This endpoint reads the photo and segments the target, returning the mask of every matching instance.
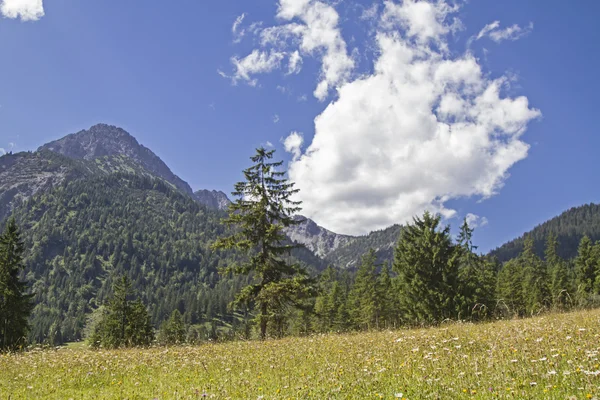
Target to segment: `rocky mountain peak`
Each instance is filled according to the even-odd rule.
[[[106,124],[96,124],[88,129],[71,134],[41,146],[38,150],[49,150],[74,159],[92,160],[100,157],[116,155],[123,155],[135,161],[151,173],[166,180],[182,191],[191,195],[192,191],[188,184],[174,174],[164,162],[152,151],[139,143],[135,138],[122,128]]]
[[[205,205],[210,208],[215,209],[222,210],[226,210],[231,202],[225,193],[221,191],[202,189],[194,192],[194,196],[197,201]]]

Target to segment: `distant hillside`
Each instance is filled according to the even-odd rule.
[[[522,236],[503,245],[490,252],[491,255],[495,256],[502,262],[509,260],[517,256],[521,251],[523,247],[524,237],[528,235],[532,235],[534,239],[536,253],[543,257],[545,241],[548,233],[552,232],[557,235],[559,243],[558,254],[567,260],[576,256],[579,242],[584,235],[587,235],[594,241],[600,240],[600,204],[589,204],[572,208],[566,211],[554,218],[537,226],[532,230],[526,233]]]

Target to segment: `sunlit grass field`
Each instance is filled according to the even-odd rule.
[[[96,351],[77,346],[0,356],[0,399],[70,399],[184,399],[193,398],[270,399],[376,399],[380,398],[435,399],[505,398],[514,399],[600,399],[600,310],[595,310],[484,324],[450,324],[437,328],[319,336],[265,341],[236,342],[186,347]]]

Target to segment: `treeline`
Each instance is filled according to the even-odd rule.
[[[518,257],[502,265],[493,258],[479,255],[472,243],[472,229],[464,222],[456,239],[452,239],[449,226],[441,226],[441,217],[426,213],[404,228],[394,252],[394,262],[378,264],[376,252],[372,249],[362,256],[357,270],[344,270],[330,266],[317,276],[313,283],[316,295],[296,304],[287,304],[270,310],[267,336],[272,337],[431,325],[449,321],[481,321],[498,318],[526,317],[545,312],[600,306],[600,242],[594,244],[585,236],[581,241],[577,258],[565,261],[557,255],[558,242],[553,234],[548,236],[544,260],[535,254],[531,237],[526,239],[524,249]],[[205,328],[185,323],[178,309],[160,325],[156,344],[197,343],[207,340],[248,339],[259,336],[259,327],[256,320],[258,310],[246,310],[244,319],[237,313],[238,323],[228,334],[208,333]]]
[[[354,269],[341,269],[334,265],[321,271],[318,259],[306,249],[288,242],[283,229],[300,222],[292,216],[300,210],[300,204],[292,200],[297,190],[285,179],[280,162],[272,162],[273,152],[258,148],[251,167],[244,171],[245,181],[236,184],[229,216],[205,208],[161,179],[127,172],[114,172],[71,181],[34,196],[15,209],[0,243],[0,319],[6,332],[0,332],[2,348],[15,348],[28,342],[58,345],[68,341],[88,339],[95,346],[109,347],[256,338],[434,324],[449,320],[481,321],[486,319],[534,315],[545,311],[600,306],[600,245],[587,237],[582,238],[576,258],[565,260],[560,256],[557,236],[547,235],[544,257],[539,257],[533,237],[526,237],[521,253],[506,263],[479,254],[472,242],[472,229],[464,222],[456,239],[451,236],[450,227],[441,225],[441,217],[426,213],[401,229],[397,225],[377,234],[386,241],[401,232],[396,244],[384,249],[393,261],[380,264],[381,254],[367,248],[368,240],[353,243],[357,261],[344,260],[344,265],[358,266]],[[1,247],[9,236],[15,245]],[[17,307],[14,292],[24,299]],[[19,327],[17,333],[10,333],[8,327]],[[31,295],[24,295],[27,281]],[[23,239],[18,236],[17,223],[21,228]],[[29,304],[36,304],[30,314]],[[19,253],[19,259],[9,255]]]

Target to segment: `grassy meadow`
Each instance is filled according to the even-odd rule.
[[[410,399],[600,399],[600,310],[594,310],[483,324],[450,324],[435,328],[317,336],[264,341],[235,342],[184,347],[95,351],[79,346],[0,355],[0,399],[193,399],[197,398],[242,399],[393,399],[397,398]]]

